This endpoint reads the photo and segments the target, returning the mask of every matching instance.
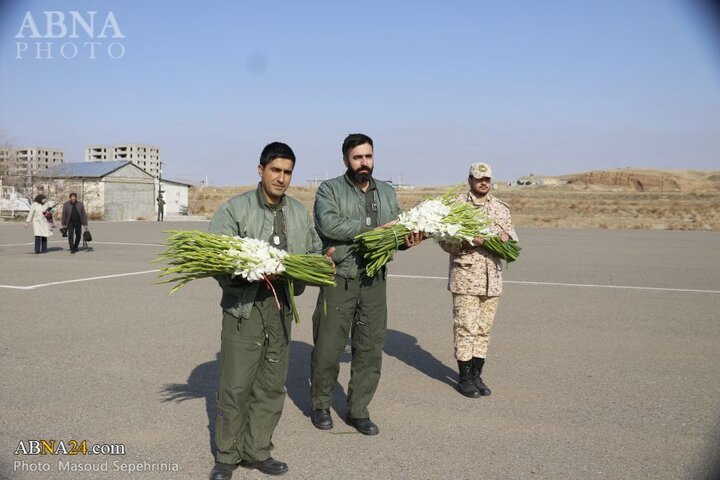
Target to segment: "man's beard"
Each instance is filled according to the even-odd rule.
[[[367,171],[358,172],[348,167],[347,173],[353,183],[361,184],[369,181],[372,176],[373,168],[366,168]]]
[[[478,198],[484,198],[490,192],[489,188],[487,191],[482,192],[478,190],[471,188],[472,193]]]

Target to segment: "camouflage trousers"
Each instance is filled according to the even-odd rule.
[[[493,297],[473,295],[453,294],[453,311],[454,323],[453,327],[455,356],[458,361],[468,361],[474,357],[481,358],[486,357],[491,330],[499,301],[499,297]]]

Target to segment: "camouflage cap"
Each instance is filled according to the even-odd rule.
[[[490,165],[486,163],[482,162],[478,162],[472,164],[469,171],[469,175],[477,179],[480,179],[486,177],[492,178],[492,171]]]

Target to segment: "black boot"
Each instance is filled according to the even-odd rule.
[[[262,461],[256,461],[242,460],[239,465],[247,469],[256,469],[267,475],[282,475],[288,471],[288,466],[283,462],[276,460],[271,457]]]
[[[366,435],[376,435],[379,433],[379,429],[377,425],[368,418],[353,418],[348,413],[347,419],[347,423],[355,428],[359,432]]]
[[[330,413],[330,409],[316,409],[311,412],[311,421],[313,425],[317,428],[321,430],[329,430],[333,428],[333,421]]]
[[[462,395],[472,398],[477,398],[481,396],[481,394],[473,380],[472,373],[473,368],[472,361],[462,361],[458,360],[459,378],[457,389]]]
[[[210,480],[230,480],[236,467],[236,465],[217,462],[211,472],[209,476]]]
[[[483,358],[474,357],[472,360],[472,377],[475,384],[481,396],[488,396],[491,394],[491,390],[484,383],[481,377],[482,371],[484,365],[485,359]]]

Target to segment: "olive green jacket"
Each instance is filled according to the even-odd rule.
[[[321,183],[317,191],[314,205],[315,227],[322,241],[324,251],[331,247],[336,248],[332,258],[336,265],[336,275],[346,278],[357,278],[360,270],[365,263],[353,242],[355,236],[371,229],[365,224],[366,210],[364,193],[352,183],[346,174]],[[375,201],[378,205],[378,225],[382,225],[396,219],[400,213],[395,190],[385,182],[375,180]]]
[[[272,233],[274,222],[273,212],[265,205],[261,183],[256,190],[245,192],[230,199],[218,209],[211,222],[209,229],[210,233],[259,239],[268,241]],[[285,221],[288,252],[297,254],[320,253],[322,248],[320,240],[314,228],[312,218],[303,204],[288,196],[284,196],[281,202],[281,207]],[[240,319],[248,319],[261,282],[249,282],[239,279],[231,279],[230,274],[215,277],[222,288],[221,308],[226,312]],[[304,289],[304,285],[295,283],[295,294],[300,295]],[[287,283],[283,285],[289,298]]]

